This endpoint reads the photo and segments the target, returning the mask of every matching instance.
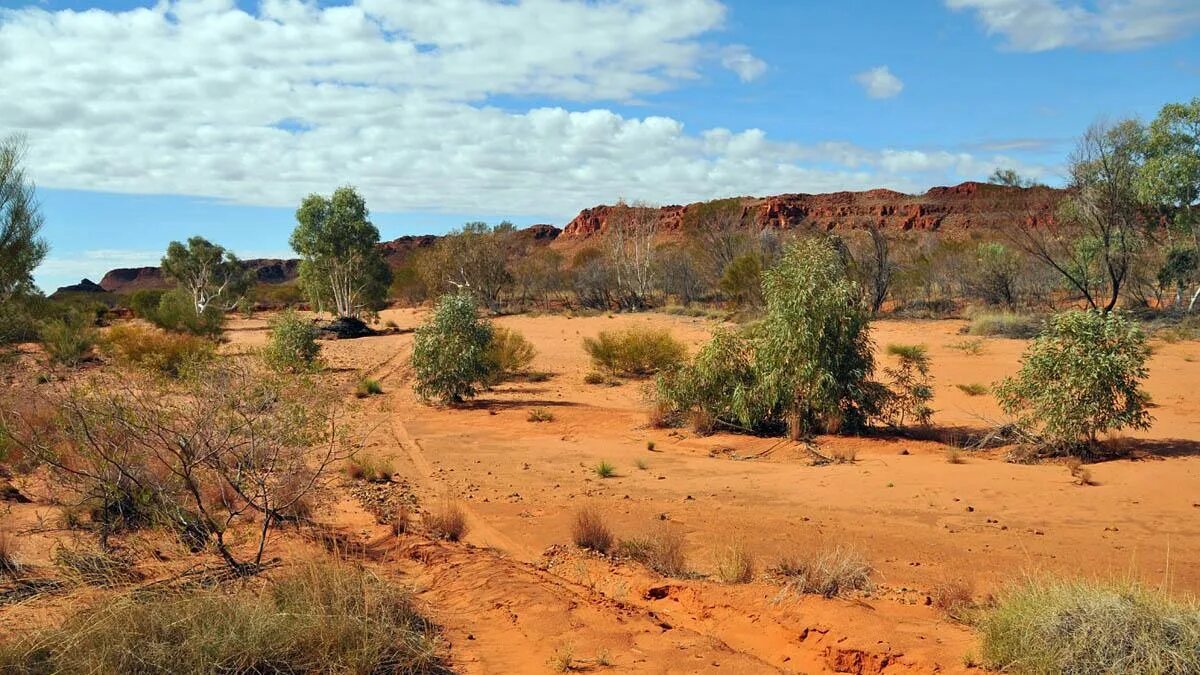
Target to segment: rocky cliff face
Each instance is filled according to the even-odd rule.
[[[874,226],[886,231],[920,230],[953,233],[977,229],[998,229],[1024,223],[1040,226],[1053,226],[1055,208],[1065,194],[1063,190],[1045,187],[1017,188],[972,182],[950,187],[936,187],[921,195],[910,195],[883,189],[860,192],[842,192],[816,195],[791,194],[762,198],[743,197],[730,200],[741,212],[742,222],[759,229],[817,229],[830,230],[863,229]],[[578,242],[605,232],[612,206],[599,206],[583,211],[564,228],[560,241],[563,245]],[[660,209],[659,230],[668,233],[681,232],[702,203],[685,206],[667,206]]]

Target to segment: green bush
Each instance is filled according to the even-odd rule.
[[[162,373],[172,377],[179,377],[190,367],[211,361],[215,355],[215,346],[210,340],[197,336],[173,333],[143,327],[131,324],[121,324],[110,328],[101,345],[103,351],[122,365],[130,365]]]
[[[407,592],[365,571],[334,565],[314,565],[287,574],[256,592],[247,583],[230,589],[194,586],[186,590],[136,593],[106,599],[66,620],[59,628],[37,632],[18,639],[7,638],[0,646],[0,671],[17,674],[54,673],[288,673],[311,672],[338,673],[445,673],[440,659],[441,645],[433,626],[416,611]]]
[[[62,318],[48,320],[42,324],[39,334],[42,344],[53,361],[71,367],[79,365],[89,353],[97,340],[97,333],[89,317],[79,312],[71,312]]]
[[[224,326],[225,314],[213,305],[209,305],[204,312],[197,314],[192,300],[183,292],[177,289],[163,294],[160,299],[159,305],[147,319],[157,326],[166,330],[214,338],[220,337]]]
[[[1005,312],[1001,313],[983,313],[974,315],[967,329],[968,334],[976,336],[998,336],[1019,339],[1026,339],[1037,335],[1042,321],[1037,317]]]
[[[362,378],[356,386],[355,393],[356,398],[365,398],[370,396],[381,395],[385,392],[379,380],[371,378]]]
[[[166,291],[151,289],[141,289],[135,291],[128,296],[127,304],[136,316],[149,321],[153,321],[163,297]]]
[[[304,319],[291,310],[287,310],[270,320],[270,335],[266,346],[263,351],[263,358],[272,369],[283,372],[303,372],[311,370],[316,366],[320,348],[316,340],[318,332],[312,322]]]
[[[487,382],[492,372],[488,357],[488,349],[492,342],[493,330],[491,323],[478,317],[474,298],[466,294],[444,295],[439,301],[431,320],[416,330],[412,358],[415,377],[415,391],[425,400],[439,400],[445,403],[457,403],[476,394],[478,386]]]
[[[656,382],[659,403],[673,413],[667,421],[677,423],[687,418],[698,432],[709,433],[719,425],[734,428],[750,427],[754,431],[771,424],[773,414],[761,400],[755,388],[756,381],[753,343],[737,332],[718,329],[710,341],[701,348],[692,362],[672,371],[661,374]]]
[[[633,327],[619,331],[603,331],[595,338],[585,338],[583,344],[595,368],[614,374],[637,377],[650,375],[677,367],[686,358],[686,347],[673,338],[667,330],[642,327]]]
[[[490,374],[489,379],[491,383],[501,382],[527,370],[536,354],[536,348],[520,333],[504,327],[494,327],[491,340],[487,348],[485,356]]]
[[[900,428],[911,422],[923,426],[928,425],[934,412],[929,404],[933,398],[932,378],[929,373],[929,359],[927,349],[924,345],[912,345],[890,344],[887,349],[888,354],[897,358],[898,364],[896,368],[888,367],[883,370],[891,381],[889,387],[890,393],[883,402],[881,415],[891,427]]]
[[[1148,374],[1146,363],[1150,353],[1145,336],[1138,327],[1120,315],[1089,310],[1065,312],[1053,318],[1043,333],[1032,342],[1022,357],[1018,375],[1004,380],[995,387],[996,397],[1005,412],[1017,418],[1018,424],[1040,435],[1048,450],[1070,454],[1095,448],[1100,434],[1125,428],[1147,429],[1153,419],[1147,411],[1148,396],[1139,386]]]
[[[1130,583],[1118,584],[1053,579],[1029,579],[1001,594],[994,608],[985,614],[980,625],[984,661],[989,667],[1007,672],[1052,675],[1129,674],[1181,675],[1200,672],[1200,607],[1189,601],[1173,601],[1162,593]]]

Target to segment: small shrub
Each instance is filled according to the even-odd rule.
[[[642,458],[635,459],[635,466],[640,470],[646,470],[650,467],[648,461]]]
[[[1036,317],[1015,314],[1007,313],[983,313],[973,316],[967,329],[967,333],[974,336],[997,336],[1018,339],[1026,339],[1036,336],[1041,326],[1041,321]]]
[[[57,628],[33,632],[19,638],[7,634],[0,641],[0,672],[25,673],[301,673],[368,673],[401,672],[415,675],[446,672],[440,658],[442,647],[434,627],[414,609],[409,592],[362,570],[340,565],[313,565],[287,574],[256,592],[250,583],[230,588],[193,585],[181,590],[145,591],[109,597],[67,619]]]
[[[383,385],[378,380],[370,378],[362,378],[356,386],[355,393],[356,398],[366,398],[370,396],[381,395],[384,393]]]
[[[614,374],[635,377],[643,377],[674,368],[681,364],[686,356],[686,349],[683,344],[673,338],[667,330],[641,327],[633,327],[622,331],[603,331],[595,338],[584,338],[584,347],[592,360],[593,366],[600,370]]]
[[[1174,601],[1161,592],[1130,583],[1111,584],[1089,581],[1029,578],[1002,593],[993,609],[984,614],[980,625],[983,661],[993,669],[1021,673],[1083,675],[1092,673],[1178,675],[1200,672],[1200,607],[1192,601]]]
[[[613,546],[614,538],[612,533],[599,509],[593,506],[587,506],[576,512],[572,525],[572,540],[579,547],[603,553],[607,553]]]
[[[652,452],[656,452],[656,446],[655,441],[649,440],[646,444],[647,451]]]
[[[616,476],[616,467],[607,461],[602,461],[593,467],[593,472],[602,479],[606,479]]]
[[[948,463],[957,465],[966,463],[962,451],[959,447],[947,447],[945,454],[946,460]]]
[[[315,369],[321,346],[317,342],[318,331],[314,325],[289,309],[270,320],[270,334],[267,345],[263,351],[263,359],[272,369],[282,372],[306,372]]]
[[[1067,312],[1054,317],[1042,334],[1032,342],[1022,357],[1020,370],[1015,377],[1005,379],[995,387],[995,394],[1003,410],[1016,418],[1019,425],[1040,435],[1045,450],[1058,454],[1090,453],[1097,445],[1100,434],[1125,428],[1147,429],[1153,419],[1147,411],[1149,399],[1140,384],[1148,375],[1147,362],[1149,355],[1145,335],[1130,321],[1114,313],[1106,314],[1092,310]]]
[[[461,505],[447,498],[442,501],[438,507],[425,514],[424,523],[430,534],[436,538],[452,541],[460,541],[468,530],[466,513]]]
[[[756,564],[754,555],[740,542],[735,542],[719,548],[715,555],[716,575],[721,582],[729,584],[740,584],[752,582],[755,574]]]
[[[533,408],[526,419],[530,422],[538,423],[545,422],[549,422],[555,419],[553,414],[549,411],[543,408]]]
[[[69,367],[76,367],[87,357],[97,340],[97,333],[88,317],[78,312],[68,312],[64,317],[50,320],[43,323],[39,332],[41,343],[53,361]]]
[[[910,422],[923,426],[928,426],[934,411],[929,405],[933,397],[932,379],[929,373],[929,357],[925,345],[912,345],[890,344],[887,349],[888,354],[898,359],[898,366],[894,368],[888,367],[883,370],[891,380],[890,393],[883,401],[881,416],[893,427],[899,428]]]
[[[135,316],[153,322],[153,318],[165,292],[161,290],[147,289],[142,289],[132,292],[129,297],[127,304]]]
[[[102,344],[103,351],[122,365],[137,367],[175,377],[182,375],[191,367],[211,361],[215,355],[215,346],[210,340],[197,336],[175,333],[129,324],[122,324],[110,328]]]
[[[967,580],[956,579],[940,583],[930,592],[930,600],[933,606],[950,619],[961,622],[966,622],[975,606],[973,596],[974,592],[971,584]]]
[[[485,353],[490,383],[495,384],[511,378],[516,375],[527,371],[536,354],[536,348],[520,333],[504,327],[493,327],[492,336]]]
[[[584,377],[585,384],[594,385],[604,384],[607,379],[603,374],[595,371],[587,373]]]
[[[574,656],[574,647],[569,643],[565,643],[558,646],[548,662],[549,667],[555,672],[565,673],[573,671],[577,668],[576,662]]]
[[[682,579],[691,575],[687,567],[686,542],[682,532],[675,528],[664,526],[651,535],[621,541],[618,547],[619,554],[643,564],[661,575]]]
[[[966,339],[950,344],[949,347],[960,351],[967,355],[976,356],[984,354],[984,340],[981,338],[974,338],[970,339]]]
[[[830,598],[854,591],[868,591],[873,588],[872,575],[874,570],[861,554],[849,549],[839,548],[805,557],[793,557],[782,560],[772,572],[782,581],[785,590],[801,594],[815,594]]]
[[[984,395],[988,393],[989,389],[986,385],[977,383],[973,383],[969,384],[957,384],[956,387],[968,396],[975,397]]]
[[[203,313],[197,314],[192,299],[183,291],[177,289],[164,293],[161,297],[158,305],[151,314],[145,317],[153,324],[168,331],[187,333],[215,339],[221,335],[225,321],[225,314],[214,304],[208,305]]]
[[[488,381],[492,369],[487,354],[492,341],[493,331],[491,323],[478,317],[475,300],[469,294],[444,295],[439,302],[430,321],[416,330],[412,357],[415,380],[415,391],[424,399],[453,404],[475,395],[478,386]]]

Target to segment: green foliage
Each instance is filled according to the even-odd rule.
[[[874,366],[869,335],[869,314],[860,301],[857,285],[847,277],[845,262],[829,240],[811,239],[793,244],[765,277],[766,316],[763,321],[739,334],[720,332],[701,349],[693,363],[658,378],[659,403],[681,416],[690,416],[698,429],[705,430],[719,424],[754,431],[768,431],[788,422],[793,437],[817,432],[860,429],[877,413],[888,392],[870,379]]]
[[[1039,183],[1031,179],[1024,178],[1016,171],[1010,168],[996,168],[989,177],[988,182],[993,184],[1014,187],[1027,188],[1040,185]]]
[[[869,417],[877,411],[881,388],[869,381],[874,369],[868,311],[862,306],[857,285],[848,278],[844,259],[829,240],[814,238],[792,244],[777,265],[764,274],[764,293],[767,305],[766,317],[756,331],[756,378],[766,401],[788,418],[794,436],[820,431],[856,430],[865,427]]]
[[[1136,183],[1138,195],[1144,202],[1171,210],[1174,222],[1180,229],[1194,237],[1193,244],[1200,245],[1200,212],[1194,207],[1200,199],[1200,98],[1194,98],[1188,103],[1173,103],[1165,105],[1147,129],[1144,162],[1139,171]]]
[[[513,279],[509,271],[508,260],[516,251],[513,235],[515,227],[507,221],[493,227],[481,222],[471,222],[441,238],[430,252],[420,258],[421,266],[419,272],[425,281],[429,294],[438,295],[452,291],[472,294],[480,304],[495,312],[500,310],[502,294],[511,287]]]
[[[536,354],[536,348],[519,332],[503,327],[493,327],[492,336],[487,348],[485,356],[489,372],[488,382],[493,384],[503,381],[527,370]]]
[[[1096,672],[1117,675],[1178,675],[1200,672],[1200,607],[1189,601],[1174,601],[1163,593],[1131,583],[1107,584],[1098,582],[1030,578],[1001,594],[995,607],[986,613],[980,624],[983,656],[987,666],[1006,672],[1042,675],[1089,675]]]
[[[967,329],[967,333],[974,336],[999,336],[1017,339],[1024,339],[1032,337],[1037,334],[1041,325],[1041,320],[1037,317],[1007,312],[1001,313],[982,313],[973,315]]]
[[[365,202],[355,189],[349,186],[338,188],[330,198],[315,194],[306,197],[296,213],[297,226],[290,238],[290,245],[302,258],[300,272],[301,282],[318,308],[323,308],[328,302],[339,317],[357,317],[364,311],[380,308],[385,301],[392,274],[378,249],[379,231],[368,219],[369,215]]]
[[[967,279],[970,290],[989,305],[1015,306],[1019,299],[1020,290],[1017,283],[1022,269],[1022,261],[1016,253],[1003,244],[996,242],[980,243],[976,250],[976,266]]]
[[[136,316],[145,319],[149,321],[153,321],[162,298],[166,292],[162,290],[152,289],[140,289],[131,293],[127,300],[127,304]]]
[[[188,372],[192,367],[211,361],[215,355],[215,346],[210,340],[197,336],[165,332],[130,324],[120,324],[110,328],[101,344],[103,351],[119,363],[158,372],[171,377],[178,377]]]
[[[14,299],[34,292],[32,273],[45,257],[49,246],[40,235],[43,219],[40,212],[33,183],[25,178],[24,167],[25,140],[23,136],[12,135],[0,139],[0,312],[7,311],[7,304]]]
[[[602,331],[596,338],[584,338],[583,345],[591,358],[594,367],[610,373],[635,377],[652,375],[658,372],[672,369],[680,364],[686,356],[686,347],[671,336],[668,330],[637,326],[617,331]]]
[[[244,266],[232,252],[201,237],[195,236],[188,239],[186,246],[178,241],[171,241],[161,263],[161,267],[167,276],[175,279],[181,289],[191,299],[196,315],[203,315],[209,306],[216,305],[218,310],[225,311],[233,308],[249,286],[250,279]]]
[[[191,298],[179,288],[162,295],[158,306],[148,318],[154,325],[169,331],[184,333],[217,339],[223,330],[225,319],[225,312],[213,305],[208,305],[203,312],[197,314]]]
[[[92,321],[86,314],[71,312],[61,318],[51,319],[43,323],[40,330],[40,341],[53,361],[71,367],[79,365],[89,353],[97,340],[97,334]]]
[[[267,345],[263,351],[263,359],[273,370],[291,372],[304,372],[316,368],[320,347],[316,340],[318,332],[312,322],[301,317],[292,310],[286,310],[270,321],[270,333]]]
[[[617,476],[615,466],[606,460],[600,462],[593,467],[593,472],[598,476],[605,479]]]
[[[474,297],[464,294],[442,296],[430,321],[418,328],[415,335],[412,359],[415,377],[415,390],[423,399],[455,404],[476,394],[478,386],[488,381],[492,372],[487,353],[493,337],[493,329],[489,321],[479,319]]]
[[[381,395],[384,393],[383,385],[378,380],[370,378],[364,378],[356,384],[355,395],[358,398],[365,398],[370,396]]]
[[[1059,452],[1074,452],[1095,446],[1099,434],[1124,428],[1147,429],[1153,419],[1147,411],[1148,396],[1139,386],[1148,374],[1146,363],[1150,353],[1145,336],[1138,327],[1120,315],[1089,310],[1065,312],[1053,318],[1043,333],[1033,341],[1022,357],[1020,370],[1016,377],[1004,379],[995,389],[997,398],[1005,412],[1016,417],[1019,424],[1040,433],[1049,449]]]
[[[932,378],[929,373],[929,360],[927,348],[923,345],[912,345],[890,344],[886,350],[889,355],[897,358],[899,364],[895,367],[887,367],[883,370],[890,380],[890,394],[883,401],[881,416],[891,427],[902,428],[907,422],[925,426],[929,424],[934,411],[929,405],[933,398]]]
[[[755,252],[749,252],[740,255],[733,259],[724,269],[718,285],[723,294],[732,299],[735,304],[740,307],[758,307],[762,305],[762,282],[763,266],[761,256]]]
[[[0,646],[0,671],[17,674],[54,673],[133,673],[166,672],[188,674],[267,672],[385,673],[445,673],[440,661],[441,644],[432,625],[417,612],[407,591],[362,570],[345,565],[309,565],[289,573],[256,591],[251,584],[228,588],[193,585],[183,590],[133,593],[110,597],[70,617],[58,628],[31,633],[23,637],[7,636]]]

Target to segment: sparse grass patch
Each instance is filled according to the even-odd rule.
[[[973,316],[967,329],[967,333],[974,336],[997,336],[1018,339],[1025,339],[1034,337],[1040,331],[1042,322],[1038,317],[1003,312],[1001,313],[981,313]]]
[[[129,558],[106,552],[67,548],[60,546],[54,552],[53,559],[56,566],[68,577],[82,584],[103,587],[114,587],[140,580],[144,577],[134,567],[133,561]]]
[[[615,466],[607,461],[602,461],[593,467],[593,472],[598,476],[603,479],[611,478],[617,475]]]
[[[452,541],[460,541],[468,530],[466,514],[462,506],[453,500],[446,498],[435,508],[425,514],[424,523],[430,534],[437,538]]]
[[[786,557],[771,571],[782,582],[784,590],[800,594],[815,594],[830,598],[854,591],[870,591],[874,585],[871,578],[874,570],[864,556],[855,550],[840,547],[804,556]]]
[[[355,393],[356,398],[366,398],[370,396],[380,395],[384,393],[383,385],[378,380],[370,378],[362,378],[356,386]]]
[[[132,366],[177,377],[184,373],[187,368],[211,361],[215,356],[215,346],[213,342],[200,336],[183,333],[173,333],[158,329],[148,328],[132,324],[120,324],[110,328],[101,344],[102,351],[122,365]]]
[[[961,391],[967,395],[973,397],[985,395],[990,391],[989,387],[983,384],[977,383],[971,383],[969,384],[956,384],[955,386]]]
[[[686,348],[666,330],[643,327],[632,327],[622,331],[603,331],[595,338],[584,338],[584,348],[592,359],[593,366],[599,370],[613,374],[635,377],[642,377],[673,368],[681,364],[686,356]]]
[[[569,643],[564,643],[559,646],[549,660],[548,664],[553,671],[562,673],[574,671],[577,668],[574,657],[574,647]]]
[[[714,555],[716,576],[722,582],[728,584],[738,584],[749,583],[754,579],[756,568],[756,558],[741,541],[735,541],[719,548]]]
[[[947,463],[958,465],[966,463],[962,449],[952,446],[946,449],[945,454]]]
[[[395,473],[395,468],[391,461],[383,458],[367,456],[357,456],[347,459],[346,472],[349,477],[355,480],[384,483],[390,482],[392,477]]]
[[[995,607],[981,617],[982,653],[986,666],[1008,672],[1037,674],[1062,673],[1080,675],[1089,673],[1179,675],[1200,672],[1200,607],[1192,600],[1175,601],[1162,592],[1131,583],[1111,583],[1053,578],[1029,578],[1002,593]]]
[[[555,419],[554,415],[549,411],[543,408],[534,408],[528,413],[527,421],[536,423],[549,422]]]
[[[442,673],[441,645],[433,626],[417,613],[407,592],[367,572],[340,565],[315,565],[297,570],[256,591],[252,586],[191,588],[186,590],[134,593],[106,599],[69,618],[60,627],[0,641],[0,673],[180,673],[190,675],[214,673]]]
[[[662,575],[677,578],[685,578],[691,575],[687,566],[686,541],[682,533],[679,529],[664,525],[652,534],[621,541],[618,546],[619,554],[643,564]]]
[[[606,554],[612,548],[614,541],[612,532],[598,508],[594,506],[585,506],[576,512],[572,525],[572,540],[579,547]]]
[[[981,338],[971,338],[955,342],[948,345],[951,349],[955,349],[961,351],[966,355],[977,356],[984,353],[984,340]]]

